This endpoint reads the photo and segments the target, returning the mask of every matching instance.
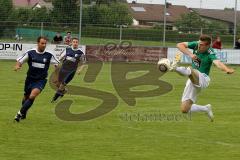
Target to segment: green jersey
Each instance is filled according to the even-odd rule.
[[[192,67],[195,69],[199,70],[201,73],[205,73],[205,74],[209,75],[210,69],[212,65],[213,60],[216,60],[217,59],[216,54],[213,48],[210,48],[206,51],[202,53],[199,53],[198,50],[198,41],[194,41],[192,42],[188,42],[188,47],[189,49],[193,49],[193,54],[195,54],[198,58],[200,60],[194,61],[192,61]]]

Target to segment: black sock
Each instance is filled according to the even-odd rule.
[[[63,96],[63,94],[57,91],[54,96],[52,100],[52,101],[56,101],[60,96]]]
[[[24,103],[25,103],[26,99],[23,99],[22,102],[22,107]]]
[[[21,109],[20,110],[21,114],[24,114],[24,116],[32,105],[34,101],[34,99],[28,99],[26,100],[25,100],[24,104],[23,104]]]

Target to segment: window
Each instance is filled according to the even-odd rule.
[[[170,16],[170,13],[166,12],[166,16]]]
[[[139,12],[145,12],[146,10],[142,7],[131,7],[134,11]]]

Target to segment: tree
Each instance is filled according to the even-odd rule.
[[[43,8],[37,8],[31,11],[32,12],[31,16],[32,14],[30,21],[33,22],[49,22],[51,21],[50,16],[50,14],[47,8],[45,7],[41,7]]]
[[[189,12],[191,13],[181,15],[181,18],[175,22],[176,27],[177,25],[178,30],[179,30],[183,32],[187,32],[191,33],[193,32],[200,31],[201,28],[205,26],[206,22],[195,12]]]
[[[234,8],[229,8],[225,7],[224,10],[225,11],[234,11]]]
[[[96,0],[96,4],[99,5],[103,4],[107,4],[108,6],[114,3],[118,3],[122,2],[123,3],[127,3],[127,1],[125,0]]]
[[[78,0],[67,0],[69,1],[63,0],[53,0],[52,2],[53,6],[52,15],[53,21],[61,23],[75,23],[79,21],[79,8],[77,4]]]
[[[125,24],[126,25],[131,25],[133,21],[127,5],[122,3],[115,3],[110,6],[111,10],[111,16],[114,24],[121,25]]]
[[[16,9],[12,11],[9,15],[8,20],[10,21],[14,21],[22,23],[27,23],[31,21],[32,13],[32,9],[26,8],[18,8],[20,9]]]
[[[83,23],[92,24],[98,24],[117,25],[126,24],[130,25],[132,23],[132,19],[130,15],[129,11],[126,5],[124,4],[118,3],[114,3],[108,6],[107,4],[103,5],[98,6],[96,5],[89,7],[85,8],[85,11],[83,12],[84,16],[83,19]]]
[[[201,18],[196,12],[191,12],[191,13],[183,15],[182,15],[180,19],[176,21],[175,25],[177,26],[179,31],[191,33],[199,33],[201,32],[207,34],[215,35],[224,34],[228,34],[228,25],[222,22],[216,20],[206,19]]]
[[[9,13],[11,13],[13,7],[12,2],[11,0],[0,0],[0,24],[1,22],[0,29],[0,36],[3,36],[5,32],[5,30],[9,27],[7,23],[8,22],[3,22],[6,21],[8,19]]]
[[[0,13],[1,17],[0,15],[0,21],[4,21],[8,19],[9,12],[10,14],[11,12],[13,7],[12,0],[0,0]]]
[[[206,24],[206,26],[204,30],[204,33],[214,35],[212,36],[220,35],[224,35],[229,34],[229,31],[230,33],[228,26],[229,28],[228,24],[218,21],[214,20],[210,21],[209,20]]]

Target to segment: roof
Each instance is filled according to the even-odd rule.
[[[40,5],[38,6],[49,8],[47,9],[52,9],[53,7],[52,3],[43,1],[40,1],[33,6],[31,7],[34,8],[36,7],[39,8],[36,6]]]
[[[52,3],[50,2],[46,2],[43,0],[14,0],[12,1],[14,6],[17,7],[22,7],[31,8],[37,6],[38,3],[40,6],[45,6],[47,8],[52,8]]]
[[[201,16],[203,17],[210,18],[223,21],[231,23],[234,23],[234,10],[227,10],[211,9],[204,9],[196,8],[192,8],[190,9],[196,12]],[[237,21],[240,21],[240,11],[238,11],[237,14]]]
[[[13,5],[17,7],[24,7],[31,6],[31,7],[35,5],[35,4],[39,2],[39,0],[13,0]]]
[[[138,20],[146,21],[159,22],[163,22],[164,20],[164,5],[160,4],[152,4],[134,3],[129,3],[128,5],[131,13],[134,19]],[[185,6],[177,5],[173,5],[169,4],[167,8],[167,14],[166,12],[167,17],[166,21],[171,23],[174,22],[183,14],[189,13],[191,11]]]

